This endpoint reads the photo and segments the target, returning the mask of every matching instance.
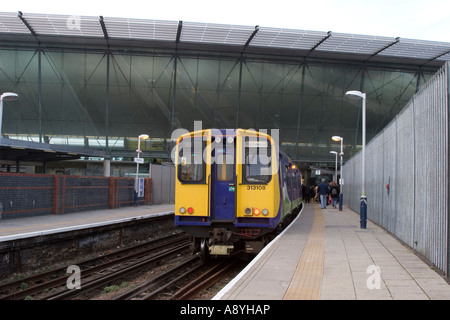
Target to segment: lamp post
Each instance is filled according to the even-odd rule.
[[[335,154],[335,181],[337,181],[337,159],[338,153],[335,151],[330,151],[330,154]]]
[[[342,211],[343,197],[343,186],[344,182],[342,173],[343,159],[344,152],[343,151],[343,137],[339,136],[333,136],[332,139],[334,141],[340,141],[341,143],[340,162],[340,180],[339,184],[340,188],[339,201],[339,211]]]
[[[3,101],[13,101],[18,99],[18,94],[10,92],[4,92],[0,97],[0,136],[3,136],[2,131],[2,123],[3,105]]]
[[[141,153],[140,146],[140,142],[141,140],[145,140],[149,138],[149,135],[145,134],[142,134],[138,136],[138,147],[136,151],[137,155],[138,156],[134,159],[136,163],[136,175],[135,179],[134,198],[134,205],[135,207],[138,205],[138,201],[139,181],[139,177],[138,179],[139,171],[139,165],[142,161],[143,164],[143,158],[141,161],[140,154]]]
[[[366,94],[359,91],[347,91],[346,96],[352,99],[362,99],[362,192],[360,202],[360,229],[366,229],[367,219],[367,198],[365,192],[365,156],[366,134]]]

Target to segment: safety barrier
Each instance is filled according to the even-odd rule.
[[[449,266],[448,256],[449,246],[449,210],[449,177],[448,166],[449,150],[448,146],[449,140],[449,74],[450,63],[442,67],[410,101],[400,114],[381,132],[366,145],[366,187],[368,219],[380,225],[423,255],[438,268],[448,274]],[[361,152],[348,160],[343,168],[343,176],[345,183],[343,187],[344,203],[356,212],[360,211],[362,157]]]

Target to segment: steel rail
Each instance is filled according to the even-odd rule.
[[[167,257],[186,248],[190,248],[190,242],[183,244],[178,246],[172,249],[166,250],[162,253],[158,255],[144,260],[140,262],[111,273],[103,277],[86,282],[82,283],[81,289],[73,289],[71,290],[66,288],[64,291],[44,298],[46,300],[50,300],[71,299],[75,297],[80,295],[85,294],[101,286],[110,282],[121,278],[127,275],[127,274],[135,272],[149,265]]]
[[[125,248],[102,256],[80,262],[78,265],[88,265],[97,263],[105,259],[107,261],[82,270],[83,275],[89,275],[97,271],[128,260],[141,257],[149,254],[153,251],[168,245],[175,244],[181,241],[187,240],[189,236],[182,234],[178,234],[154,240],[150,242],[140,244],[129,248]],[[64,285],[67,280],[66,267],[54,270],[14,281],[0,286],[2,292],[19,288],[21,284],[32,282],[37,284],[22,290],[18,289],[14,292],[0,297],[0,300],[9,300],[13,299],[18,300],[44,291],[47,289]],[[56,276],[57,278],[46,280]],[[41,283],[37,282],[44,281]]]
[[[184,300],[191,299],[197,295],[200,292],[210,287],[216,283],[226,275],[229,270],[237,264],[238,260],[232,260],[231,262],[227,260],[215,266],[211,269],[196,279],[177,291],[172,297],[172,300]]]
[[[124,293],[114,296],[109,300],[129,300],[139,296],[149,290],[168,279],[179,272],[179,271],[200,260],[200,256],[195,256],[189,258],[185,260],[179,265],[170,269],[143,283]],[[180,279],[186,276],[187,272],[184,272],[179,276],[154,290],[149,293],[147,293],[142,297],[137,299],[146,300],[152,297],[164,289]],[[204,264],[198,264],[193,267],[190,272],[192,272],[196,270]]]

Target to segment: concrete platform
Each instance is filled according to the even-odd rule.
[[[298,218],[281,234],[273,241],[232,281],[213,298],[217,300],[390,300],[450,300],[450,286],[445,279],[407,247],[383,229],[368,221],[367,229],[359,229],[359,215],[345,207],[340,211],[329,206],[325,209],[320,209],[320,205],[306,204]]]
[[[112,209],[95,210],[59,215],[45,215],[41,216],[12,219],[0,219],[0,242],[36,236],[94,227],[146,218],[150,216],[172,214],[174,211],[174,204],[164,204],[158,205],[139,206],[135,207],[131,206]]]

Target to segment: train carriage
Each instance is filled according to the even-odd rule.
[[[289,219],[293,212],[297,211],[302,201],[300,171],[293,165],[287,155],[282,152],[272,137],[267,134],[251,130],[236,129],[208,129],[184,134],[177,139],[176,154],[175,212],[175,225],[183,229],[194,237],[194,242],[203,255],[227,255],[241,251],[258,252],[277,228]]]

